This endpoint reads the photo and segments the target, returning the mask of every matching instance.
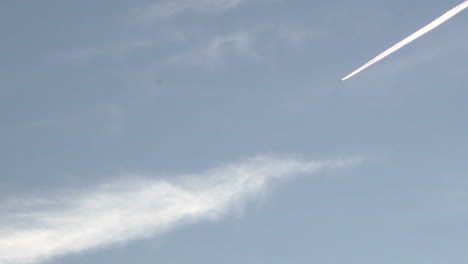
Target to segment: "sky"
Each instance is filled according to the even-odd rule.
[[[406,263],[464,263],[468,261],[468,177],[468,121],[467,10],[422,37],[345,82],[336,81],[397,42],[462,2],[458,0],[432,1],[216,0],[156,0],[75,1],[0,1],[0,173],[0,263],[72,263],[315,263],[319,264]]]

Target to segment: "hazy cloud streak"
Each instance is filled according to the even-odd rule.
[[[252,59],[257,59],[269,49],[275,49],[284,44],[295,45],[295,47],[302,45],[318,33],[312,30],[280,25],[267,25],[250,28],[246,30],[234,32],[228,34],[215,36],[202,45],[190,51],[173,55],[168,61],[173,64],[178,65],[191,65],[204,66],[211,69],[216,69],[223,60],[227,58],[231,59],[234,57],[242,57]]]
[[[244,0],[168,0],[166,1],[160,1],[145,7],[141,7],[133,10],[133,15],[137,20],[144,21],[150,21],[155,19],[168,18],[179,14],[187,11],[191,11],[201,13],[205,13],[212,14],[222,12],[235,7],[246,1]]]
[[[178,225],[199,220],[213,220],[228,212],[230,208],[250,197],[263,191],[272,181],[300,174],[309,174],[325,169],[333,169],[355,165],[360,159],[321,161],[312,161],[267,157],[258,157],[241,163],[228,165],[187,177],[178,177],[177,181],[171,182],[146,178],[135,179],[124,182],[113,182],[86,192],[76,192],[68,193],[61,198],[34,199],[22,200],[12,210],[4,206],[0,208],[0,263],[29,263],[48,259],[52,257],[105,246],[134,239],[149,237],[166,231]],[[40,206],[27,206],[36,201],[42,201]]]
[[[205,45],[197,49],[188,52],[184,52],[175,55],[170,58],[169,61],[174,64],[179,65],[195,64],[196,65],[203,65],[209,68],[216,66],[222,61],[223,57],[229,54],[236,56],[243,56],[252,57],[256,55],[252,47],[253,42],[254,44],[254,37],[249,32],[238,32],[222,36],[217,36],[208,41]]]
[[[435,28],[451,18],[463,10],[468,7],[468,0],[467,0],[444,14],[440,17],[435,20],[419,30],[383,52],[376,57],[359,68],[340,80],[341,81],[346,80],[360,72],[373,64],[377,62],[411,42],[416,39]]]

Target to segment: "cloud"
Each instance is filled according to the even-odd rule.
[[[139,21],[150,21],[156,19],[167,18],[175,16],[185,12],[193,12],[209,14],[219,13],[236,7],[246,0],[163,0],[144,7],[137,8],[132,11],[132,17]]]
[[[303,44],[318,33],[310,30],[292,27],[271,25],[267,26],[259,26],[247,30],[239,31],[223,35],[214,36],[202,45],[190,51],[186,51],[176,54],[169,59],[173,64],[182,65],[191,64],[200,65],[208,67],[218,66],[227,55],[235,56],[247,58],[258,58],[260,54],[266,50],[273,50],[284,44],[291,44],[295,46],[299,46]]]
[[[304,43],[311,38],[316,36],[320,33],[318,31],[309,29],[289,26],[283,25],[277,25],[279,26],[275,26],[263,27],[264,30],[268,30],[276,34],[281,38],[290,42],[294,44],[302,44]]]
[[[174,55],[173,57],[168,60],[175,64],[187,64],[185,63],[200,65],[204,65],[209,67],[220,63],[224,56],[227,54],[238,56],[254,56],[255,54],[252,48],[253,40],[254,42],[253,35],[249,32],[237,32],[226,35],[213,37],[204,45],[194,50]]]
[[[88,191],[76,191],[63,194],[58,198],[27,199],[16,203],[16,206],[2,206],[0,212],[2,216],[0,220],[0,263],[27,263],[36,262],[59,256],[137,239],[149,237],[160,234],[180,225],[201,220],[215,220],[229,212],[233,207],[265,190],[267,186],[276,180],[285,179],[298,174],[309,174],[328,169],[334,169],[356,165],[361,159],[345,159],[318,161],[307,161],[288,158],[256,157],[244,162],[222,166],[202,173],[180,177],[175,181],[156,180],[146,177],[132,177],[133,180],[108,183]],[[31,207],[36,201],[41,201],[36,205]]]

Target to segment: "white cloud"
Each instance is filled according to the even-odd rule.
[[[175,55],[169,60],[173,63],[178,64],[187,64],[185,63],[200,65],[204,65],[209,67],[219,64],[226,54],[238,56],[255,56],[252,46],[254,40],[252,34],[249,32],[237,32],[230,34],[221,36],[217,36],[208,41],[204,46],[188,52],[184,52]]]
[[[264,30],[269,30],[273,32],[283,39],[295,44],[302,44],[313,37],[317,36],[320,33],[317,31],[304,28],[301,28],[283,25],[277,25],[279,26],[274,26],[264,27]]]
[[[210,39],[202,46],[187,52],[182,52],[173,56],[169,60],[174,64],[180,65],[191,64],[200,65],[208,67],[218,66],[226,56],[240,56],[246,58],[253,58],[258,59],[261,54],[268,50],[272,51],[285,44],[299,46],[305,43],[312,37],[319,33],[310,30],[299,28],[284,26],[272,26],[261,26],[246,30],[223,35],[216,36]]]
[[[201,13],[209,13],[207,14],[219,13],[236,7],[247,0],[163,0],[144,7],[137,8],[132,11],[132,15],[136,20],[141,21],[150,21],[155,19],[166,18],[170,17],[189,11]]]
[[[0,223],[0,263],[29,263],[45,260],[53,257],[127,241],[157,235],[179,225],[199,220],[214,220],[228,212],[232,207],[250,197],[263,191],[274,180],[283,179],[300,174],[310,174],[326,169],[333,169],[355,165],[360,159],[313,161],[267,157],[257,157],[242,163],[228,165],[187,177],[180,177],[177,181],[171,182],[146,178],[124,182],[109,183],[89,191],[68,193],[61,198],[47,199],[54,202],[45,203],[41,198],[40,208],[24,208],[29,202],[19,202],[15,210],[3,208]]]

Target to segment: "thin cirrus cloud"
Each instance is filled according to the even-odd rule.
[[[185,65],[189,64],[194,65],[202,65],[207,67],[211,67],[220,63],[227,54],[245,57],[254,57],[255,53],[253,46],[255,39],[253,35],[249,32],[237,32],[231,34],[216,36],[209,40],[202,46],[190,51],[183,52],[176,54],[169,58],[169,62],[176,65]]]
[[[13,209],[1,208],[2,218],[0,222],[0,263],[31,263],[43,261],[57,256],[61,256],[129,241],[158,235],[183,224],[201,220],[215,220],[229,212],[234,206],[262,192],[275,180],[286,179],[295,175],[316,173],[320,171],[354,166],[360,162],[361,158],[342,159],[319,161],[308,161],[290,158],[279,158],[263,156],[254,158],[241,163],[226,165],[201,173],[179,178],[175,181],[156,180],[142,177],[124,182],[114,182],[86,191],[73,192],[61,198],[33,199],[19,201]],[[42,201],[40,206],[30,206],[36,201]]]
[[[259,26],[248,29],[212,36],[199,46],[191,44],[191,49],[175,51],[166,55],[162,61],[175,63],[204,64],[211,66],[222,61],[222,58],[228,54],[245,57],[257,57],[259,51],[265,50],[265,46],[276,44],[278,46],[287,44],[298,45],[304,44],[311,38],[320,33],[313,30],[298,27],[281,25],[268,25],[266,26]],[[164,40],[158,39],[146,39],[130,38],[126,41],[111,43],[103,45],[61,52],[55,52],[55,56],[66,61],[81,62],[86,62],[96,59],[124,59],[135,53],[147,50],[158,45],[162,45],[172,43],[183,43],[188,41],[183,31],[182,29],[178,32],[164,33]],[[262,47],[260,50],[258,46]]]
[[[249,29],[212,37],[202,45],[189,51],[185,51],[175,54],[169,58],[170,62],[177,65],[201,65],[210,68],[214,66],[218,66],[224,59],[230,55],[239,57],[250,58],[254,58],[258,59],[266,49],[277,48],[283,45],[300,45],[307,42],[310,38],[316,36],[318,32],[290,26],[267,25],[269,26],[260,26]]]
[[[169,18],[185,12],[192,12],[210,14],[220,13],[238,6],[247,0],[163,0],[149,5],[137,8],[132,10],[132,17],[140,21],[151,21],[157,19]]]

